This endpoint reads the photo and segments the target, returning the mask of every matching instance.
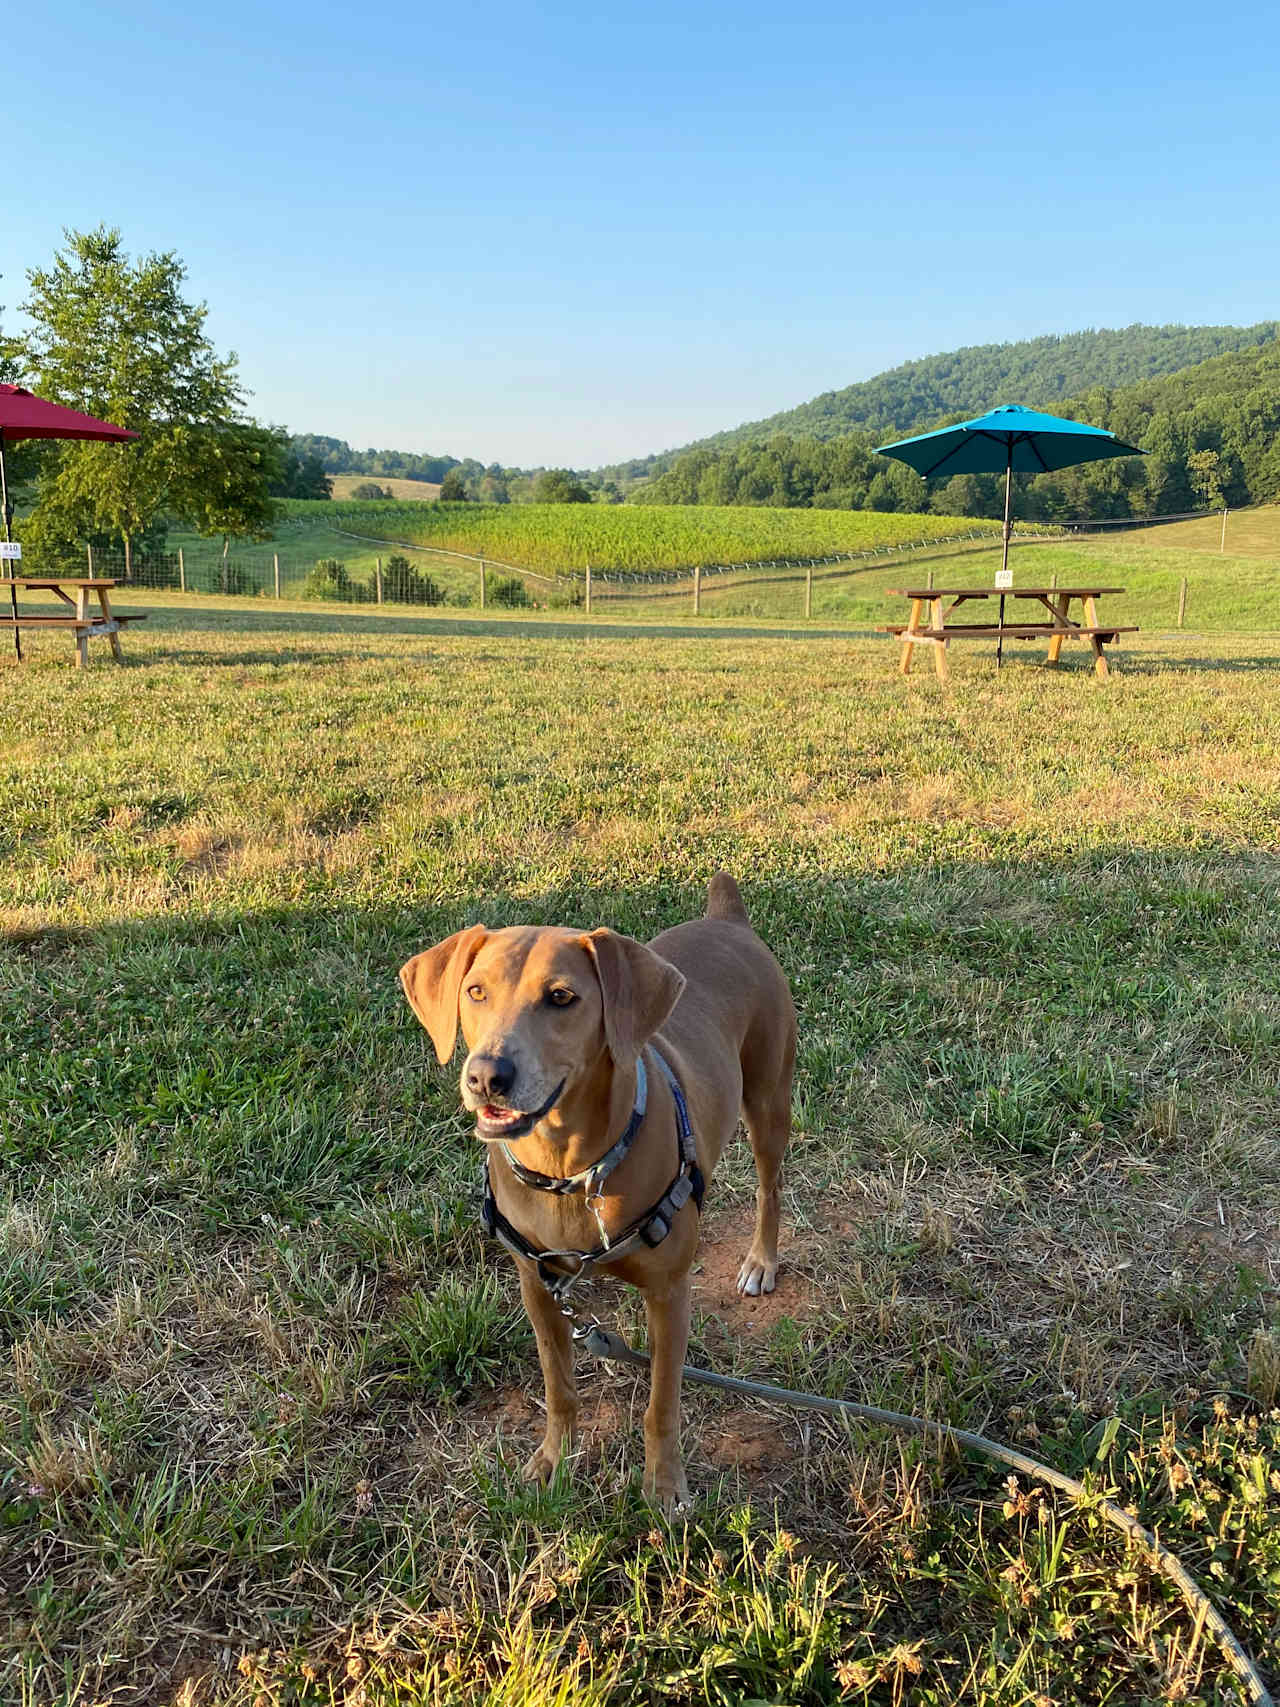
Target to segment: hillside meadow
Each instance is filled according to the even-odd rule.
[[[393,498],[400,502],[431,502],[438,499],[440,484],[392,476],[377,476],[365,474],[339,474],[329,475],[332,485],[332,500],[340,501],[349,500],[357,487],[370,483],[378,485],[385,491],[390,491]]]
[[[534,1493],[517,1476],[538,1427],[536,1361],[507,1262],[475,1226],[476,1147],[394,975],[408,954],[472,920],[606,923],[644,938],[699,909],[709,875],[730,868],[793,983],[802,1031],[778,1293],[755,1301],[733,1291],[754,1188],[744,1144],[732,1148],[712,1186],[696,1283],[693,1362],[892,1406],[993,1433],[1119,1493],[1204,1583],[1275,1684],[1280,1602],[1280,1246],[1274,1212],[1280,1177],[1280,636],[1140,637],[1104,687],[1078,655],[1053,674],[1020,649],[997,679],[986,649],[956,649],[952,687],[895,673],[890,642],[850,636],[458,617],[159,597],[127,641],[129,667],[73,672],[53,637],[34,637],[27,667],[0,671],[0,1316],[0,1699],[60,1703],[546,1707],[569,1702],[997,1703],[1244,1699],[1175,1596],[1090,1513],[915,1442],[691,1390],[683,1429],[695,1509],[668,1525],[636,1494],[644,1384],[617,1369],[584,1368],[585,1426],[571,1474]],[[636,1301],[604,1288],[599,1310],[639,1342]]]

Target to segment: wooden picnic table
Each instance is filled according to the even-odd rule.
[[[16,620],[17,629],[67,628],[73,630],[77,667],[84,668],[88,662],[88,643],[91,638],[108,637],[115,661],[124,663],[118,632],[124,624],[145,619],[148,613],[114,613],[108,593],[118,585],[114,579],[55,575],[13,578],[18,590],[50,592],[69,610],[19,611]],[[0,627],[15,627],[15,619],[11,610],[1,610]],[[93,594],[97,595],[98,613],[90,610],[90,601]],[[6,585],[6,578],[0,584],[0,589]]]
[[[1105,679],[1110,672],[1103,648],[1121,634],[1139,632],[1137,627],[1100,623],[1096,601],[1106,594],[1123,594],[1124,587],[995,588],[995,587],[891,589],[890,594],[911,600],[911,616],[906,624],[885,625],[882,631],[902,636],[900,668],[905,675],[910,669],[914,646],[931,645],[938,677],[948,679],[947,648],[955,638],[1048,639],[1048,665],[1057,665],[1064,639],[1082,639],[1091,643],[1097,676]],[[955,623],[947,620],[958,607],[968,601],[1005,598],[1036,601],[1047,610],[1049,621],[1034,613],[1035,620],[1005,620],[992,623]],[[1072,600],[1080,601],[1083,620],[1074,620],[1069,613]],[[930,609],[930,620],[926,626],[921,620],[926,604]]]

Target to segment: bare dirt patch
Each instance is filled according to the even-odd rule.
[[[754,1222],[752,1212],[746,1211],[709,1216],[693,1272],[693,1299],[695,1311],[717,1315],[728,1331],[756,1335],[769,1333],[782,1318],[800,1319],[817,1311],[818,1303],[816,1287],[806,1271],[813,1241],[805,1235],[790,1234],[784,1225],[779,1251],[780,1263],[776,1290],[756,1297],[745,1297],[737,1291],[737,1277],[751,1240]]]

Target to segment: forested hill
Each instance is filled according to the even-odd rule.
[[[1093,385],[1070,398],[1054,400],[1056,412],[1106,428],[1149,453],[1143,458],[1120,458],[1016,482],[1016,514],[1041,520],[1174,514],[1197,507],[1273,502],[1280,498],[1280,339],[1272,340],[1216,356],[1191,367],[1120,387]],[[928,486],[904,464],[873,454],[878,435],[855,431],[832,438],[774,432],[767,440],[688,450],[633,496],[643,503],[750,504],[918,511],[928,506],[946,514],[997,515],[1002,508],[1003,482],[999,476],[962,475]]]
[[[1227,352],[1246,349],[1274,340],[1280,332],[1280,322],[1268,321],[1246,328],[1135,325],[1117,330],[1097,330],[1046,336],[1022,342],[973,346],[908,362],[869,379],[817,397],[793,409],[713,435],[684,448],[694,450],[761,442],[777,432],[826,440],[857,431],[885,437],[926,430],[954,418],[979,413],[1001,402],[1017,402],[1041,409],[1099,386],[1115,389],[1174,372]],[[654,472],[671,464],[679,451],[646,459]]]

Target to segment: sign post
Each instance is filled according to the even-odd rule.
[[[1013,572],[1005,567],[995,572],[995,586],[1000,592],[998,625],[999,629],[997,655],[997,669],[1002,668],[1003,636],[1005,613],[1005,592],[1013,586]]]

